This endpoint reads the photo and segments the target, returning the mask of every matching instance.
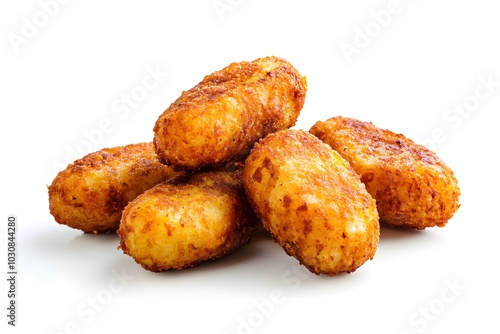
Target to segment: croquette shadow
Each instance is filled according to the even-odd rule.
[[[248,244],[242,246],[233,252],[228,254],[221,258],[213,260],[209,260],[190,267],[179,270],[172,269],[158,272],[149,271],[143,268],[131,257],[118,248],[119,242],[119,237],[111,235],[82,235],[75,238],[74,243],[83,245],[81,247],[91,247],[94,241],[98,243],[103,240],[107,244],[114,249],[108,251],[113,251],[117,255],[112,257],[112,262],[107,264],[117,268],[126,268],[127,271],[133,273],[140,280],[148,280],[153,279],[166,280],[182,280],[191,279],[195,280],[199,277],[229,275],[233,272],[250,271],[255,270],[255,265],[248,265],[254,263],[272,255],[268,253],[269,244],[275,244],[266,232],[262,232],[255,235]]]
[[[239,249],[219,259],[204,262],[192,267],[181,270],[169,270],[156,273],[145,270],[130,257],[118,249],[119,237],[116,233],[104,233],[97,235],[86,233],[77,234],[58,245],[49,242],[39,246],[51,253],[58,253],[61,260],[60,264],[65,266],[77,261],[79,269],[72,274],[86,276],[91,272],[97,276],[96,280],[105,279],[112,269],[122,269],[135,277],[137,282],[154,280],[158,283],[165,280],[197,281],[201,277],[208,280],[212,286],[227,284],[227,277],[237,277],[238,282],[235,286],[253,285],[257,282],[274,286],[294,287],[294,284],[300,284],[303,289],[309,286],[313,290],[318,286],[329,285],[335,282],[349,281],[354,284],[353,276],[361,278],[362,273],[358,272],[350,274],[342,273],[332,277],[310,273],[293,258],[286,254],[283,250],[270,236],[267,232],[263,231],[254,236],[250,242]],[[389,238],[404,238],[404,233],[413,233],[410,231],[390,228],[384,228],[393,234]],[[418,234],[417,230],[412,232]]]
[[[380,223],[380,241],[387,240],[396,240],[408,238],[413,238],[422,237],[426,235],[425,230],[418,230],[409,228],[399,227],[392,226],[385,223]]]
[[[29,262],[30,270],[44,272],[49,272],[47,268],[50,268],[50,273],[54,275],[60,275],[71,281],[81,281],[90,286],[95,281],[97,285],[102,279],[107,279],[112,269],[117,269],[109,266],[121,255],[116,250],[119,243],[119,239],[117,235],[113,233],[103,234],[98,235],[88,234],[65,227],[49,225],[50,227],[28,236],[30,252],[30,257]]]
[[[429,247],[441,244],[446,236],[445,234],[441,233],[440,228],[435,227],[433,228],[428,228],[424,230],[418,230],[407,228],[402,228],[390,226],[383,224],[382,223],[380,231],[380,240],[378,245],[379,250],[383,253],[384,250],[391,250],[392,253],[397,248],[399,253],[402,248],[408,251],[412,249],[421,249],[425,245]]]
[[[134,284],[144,290],[144,294],[148,295],[168,282],[170,287],[181,286],[191,286],[191,293],[205,293],[207,286],[216,291],[222,289],[236,295],[248,291],[258,290],[258,286],[267,286],[274,289],[280,289],[285,293],[292,295],[299,289],[304,293],[318,291],[327,287],[355,287],[365,281],[369,271],[360,270],[352,274],[343,273],[332,277],[310,273],[292,257],[288,256],[278,244],[274,242],[267,232],[262,232],[254,236],[250,242],[234,252],[216,260],[208,261],[184,270],[170,270],[157,273],[145,270],[131,257],[118,250],[119,236],[114,233],[108,233],[96,235],[60,229],[46,233],[33,244],[39,251],[41,259],[40,266],[45,266],[43,259],[49,258],[53,268],[69,280],[80,281],[87,286],[99,287],[110,279],[114,273],[122,273],[133,279]]]
[[[65,226],[61,227],[57,227],[57,226],[43,235],[38,234],[35,240],[33,241],[39,251],[51,253],[53,252],[74,257],[78,257],[79,255],[77,251],[81,250],[81,256],[90,259],[92,256],[100,254],[107,249],[112,248],[116,248],[119,244],[119,238],[117,234],[112,232],[95,235],[91,233],[86,233],[73,229],[69,229]]]
[[[76,236],[71,242],[71,247],[89,247],[88,251],[93,251],[91,247],[97,248],[101,247],[102,248],[106,247],[107,249],[111,245],[115,248],[120,244],[119,237],[115,232],[108,232],[106,233],[101,233],[97,235],[90,233],[82,233]],[[99,252],[98,248],[93,250],[96,252]]]
[[[352,274],[346,273],[340,273],[332,277],[325,275],[317,275],[310,272],[295,259],[287,254],[271,237],[267,232],[262,232],[252,238],[249,244],[243,246],[234,252],[218,259],[201,263],[193,267],[182,270],[170,270],[152,274],[161,277],[167,276],[174,279],[196,279],[200,277],[212,277],[208,279],[214,286],[218,284],[226,285],[228,276],[238,281],[235,286],[253,285],[257,282],[271,286],[289,286],[300,285],[304,288],[308,286],[312,289],[322,286],[344,282],[355,285]],[[361,280],[364,274],[359,272],[354,275]],[[220,282],[218,278],[224,278]]]
[[[271,238],[265,231],[253,236],[249,243],[230,253],[221,258],[200,263],[192,267],[181,270],[171,270],[160,272],[160,274],[169,275],[181,275],[193,273],[198,274],[201,272],[218,271],[240,267],[246,267],[251,262],[258,261],[266,256],[265,245],[267,243],[273,243]]]

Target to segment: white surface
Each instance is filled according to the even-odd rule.
[[[43,14],[39,1],[2,2],[0,6],[1,37],[0,89],[2,161],[1,218],[5,225],[7,214],[18,214],[18,327],[6,326],[7,281],[0,283],[1,327],[11,333],[100,333],[164,331],[171,333],[279,333],[291,332],[388,333],[499,332],[498,313],[499,288],[498,259],[498,165],[500,86],[499,8],[494,1],[372,1],[351,2],[235,0],[220,0],[232,9],[219,16],[211,0],[197,1],[71,1],[52,8],[52,17]],[[355,272],[331,278],[305,273],[279,246],[263,236],[227,258],[186,271],[155,274],[144,270],[119,250],[116,235],[88,236],[55,223],[48,211],[47,187],[57,172],[55,167],[79,158],[72,152],[151,140],[154,120],[179,94],[200,81],[204,76],[235,61],[248,60],[274,54],[289,60],[308,78],[309,92],[296,128],[309,129],[315,121],[338,115],[355,117],[401,133],[421,142],[435,133],[444,140],[434,149],[455,171],[462,191],[461,208],[445,228],[414,232],[383,229],[376,257]],[[126,108],[123,94],[139,94],[150,71],[169,72],[147,82],[144,99]],[[357,39],[359,48],[348,63],[340,47]],[[396,12],[380,26],[371,13],[387,9]],[[5,227],[2,231],[0,267],[7,267]],[[463,116],[447,109],[469,102],[473,111]],[[14,33],[22,37],[23,31],[28,36],[16,51],[11,42]],[[367,27],[373,29],[369,44],[356,32]],[[40,27],[36,33],[23,26],[35,16]],[[482,83],[489,78],[495,83],[489,89]],[[88,145],[87,132],[95,142]]]

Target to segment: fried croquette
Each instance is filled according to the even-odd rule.
[[[154,127],[154,141],[156,150],[162,161],[179,169],[196,170],[205,167],[214,167],[222,165],[226,162],[238,160],[245,157],[255,142],[268,134],[294,125],[304,104],[307,87],[305,78],[287,61],[276,57],[267,57],[248,62],[233,63],[221,70],[207,76],[196,86],[185,92],[160,115]]]
[[[118,228],[122,211],[127,204],[139,194],[159,183],[181,174],[160,162],[152,143],[140,143],[124,146],[104,149],[87,155],[71,164],[64,170],[59,172],[48,189],[50,213],[54,216],[56,222],[89,233],[115,232]]]
[[[435,153],[400,134],[379,128],[372,124],[354,119],[341,117],[333,117],[324,122],[319,121],[309,131],[328,144],[345,158],[360,176],[368,191],[376,201],[381,221],[391,225],[419,229],[436,226],[442,227],[451,219],[459,207],[460,190],[453,172]]]
[[[146,270],[157,272],[172,269],[182,269],[194,266],[202,262],[219,258],[248,243],[251,237],[260,230],[261,226],[246,198],[242,184],[242,166],[237,166],[229,169],[201,172],[182,176],[160,184],[147,191],[128,204],[123,213],[118,234],[120,238],[120,248]]]
[[[256,144],[245,162],[243,180],[248,199],[265,227],[271,235],[284,249],[286,253],[294,257],[313,273],[335,275],[341,272],[353,272],[368,260],[373,258],[376,251],[380,235],[379,221],[375,202],[368,193],[357,175],[345,159],[327,145],[306,131],[287,129],[267,136]]]

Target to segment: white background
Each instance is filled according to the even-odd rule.
[[[7,252],[6,225],[8,213],[18,215],[18,327],[7,326],[7,281],[0,279],[1,333],[72,333],[146,332],[193,333],[278,333],[291,332],[388,333],[499,332],[498,243],[498,162],[500,89],[500,32],[499,8],[495,1],[480,0],[470,1],[278,1],[250,0],[146,1],[31,1],[5,1],[0,5],[1,47],[0,75],[1,147],[1,267],[6,277]],[[307,274],[269,238],[261,237],[227,258],[184,271],[155,274],[146,271],[117,249],[117,235],[86,235],[56,223],[48,211],[47,186],[56,175],[57,167],[76,159],[85,150],[152,140],[154,121],[181,93],[198,83],[204,76],[235,61],[252,60],[272,54],[288,59],[308,80],[307,101],[295,127],[307,130],[316,122],[339,114],[368,121],[428,144],[454,169],[462,191],[460,210],[445,228],[414,232],[383,228],[376,257],[353,273],[330,277]],[[153,90],[140,89],[150,70],[162,72]],[[124,108],[122,98],[133,93],[139,99]],[[224,12],[214,7],[214,2],[228,6]],[[344,54],[348,44],[356,53]]]

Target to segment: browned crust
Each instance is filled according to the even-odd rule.
[[[324,122],[319,121],[309,131],[328,144],[345,158],[361,176],[361,180],[366,184],[367,189],[376,200],[381,220],[391,225],[421,229],[434,226],[442,227],[451,219],[459,207],[460,188],[453,172],[435,153],[401,134],[397,134],[385,129],[381,129],[370,123],[338,116],[329,119]]]
[[[249,242],[251,237],[261,229],[261,225],[256,217],[247,200],[242,185],[242,167],[234,165],[223,170],[202,172],[178,177],[158,185],[139,196],[125,208],[118,233],[120,237],[120,247],[124,253],[134,258],[137,263],[147,270],[156,272],[174,269],[183,269],[198,265],[203,262],[220,258]],[[181,218],[176,222],[172,217]],[[216,218],[220,214],[223,220]]]
[[[366,191],[358,176],[345,160],[328,146],[307,132],[295,130],[284,130],[267,136],[255,145],[246,161],[243,179],[248,198],[264,226],[289,255],[293,256],[313,273],[335,275],[341,272],[351,272],[373,257],[376,250],[380,232],[375,202]]]
[[[152,143],[139,143],[105,149],[89,154],[69,165],[55,177],[48,189],[49,203],[49,209],[56,222],[89,233],[113,232],[117,230],[123,208],[139,194],[157,184],[179,174],[170,167],[161,164],[156,154]]]
[[[229,160],[238,160],[246,156],[255,142],[268,134],[294,125],[305,101],[307,87],[305,78],[286,60],[275,57],[267,57],[248,62],[234,63],[205,77],[199,84],[185,92],[160,115],[154,127],[154,142],[156,150],[162,161],[178,168],[194,170],[209,166],[220,166]]]

